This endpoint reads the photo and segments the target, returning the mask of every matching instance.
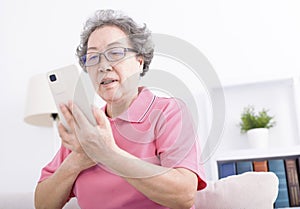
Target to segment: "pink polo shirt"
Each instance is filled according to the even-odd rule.
[[[197,139],[193,125],[193,121],[184,103],[178,99],[172,98],[164,98],[155,96],[147,88],[140,88],[139,96],[135,99],[127,111],[116,118],[108,118],[110,122],[116,143],[119,147],[133,155],[148,162],[170,168],[176,168],[180,167],[188,169],[197,174],[198,178],[198,190],[205,188],[206,184],[202,179],[204,173],[200,161],[200,151]],[[79,204],[82,209],[139,209],[143,208],[148,209],[165,209],[166,207],[159,205],[148,198],[137,190],[121,177],[99,166],[94,166],[81,172],[74,183],[72,194],[69,197],[76,196]],[[62,146],[52,161],[47,166],[43,168],[39,182],[43,181],[53,174],[71,151]]]

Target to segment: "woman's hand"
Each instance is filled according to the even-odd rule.
[[[62,123],[58,124],[58,129],[60,137],[61,137],[63,146],[72,151],[71,155],[72,155],[74,160],[74,164],[77,164],[80,170],[84,170],[95,165],[96,163],[86,155],[80,144],[76,135],[75,126],[75,121],[73,117],[72,113],[69,108],[65,105],[61,105],[60,107],[63,114],[71,130],[69,131],[64,127]]]
[[[79,150],[80,152],[83,150],[87,156],[95,162],[105,164],[106,161],[109,160],[112,153],[117,152],[119,148],[116,144],[113,136],[110,124],[104,112],[100,109],[93,107],[93,111],[97,124],[95,127],[93,124],[91,124],[79,108],[74,103],[70,102],[67,107],[68,112],[64,113],[64,115],[73,133],[69,140],[65,142],[72,150]]]

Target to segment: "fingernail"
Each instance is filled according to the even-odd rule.
[[[73,104],[71,100],[68,102],[68,105],[71,110],[73,108]]]
[[[60,109],[61,109],[65,108],[64,104],[59,104]]]

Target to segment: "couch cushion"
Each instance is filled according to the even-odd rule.
[[[278,193],[278,184],[279,182],[277,177],[274,173],[270,172],[248,172],[243,174],[231,176],[221,179],[215,182],[208,182],[208,186],[203,190],[197,192],[196,201],[196,209],[263,209],[272,209]]]
[[[18,193],[0,193],[0,209],[34,209],[34,193],[30,192],[23,192]],[[63,209],[80,209],[80,208],[77,203],[77,199],[76,198],[72,198],[64,207]]]

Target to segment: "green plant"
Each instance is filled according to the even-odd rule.
[[[245,108],[241,115],[241,120],[240,125],[239,123],[241,129],[241,133],[244,133],[251,129],[258,128],[270,128],[276,125],[276,123],[274,120],[274,116],[269,116],[268,114],[268,110],[264,109],[256,114],[255,113],[255,109],[253,106],[249,106]]]

